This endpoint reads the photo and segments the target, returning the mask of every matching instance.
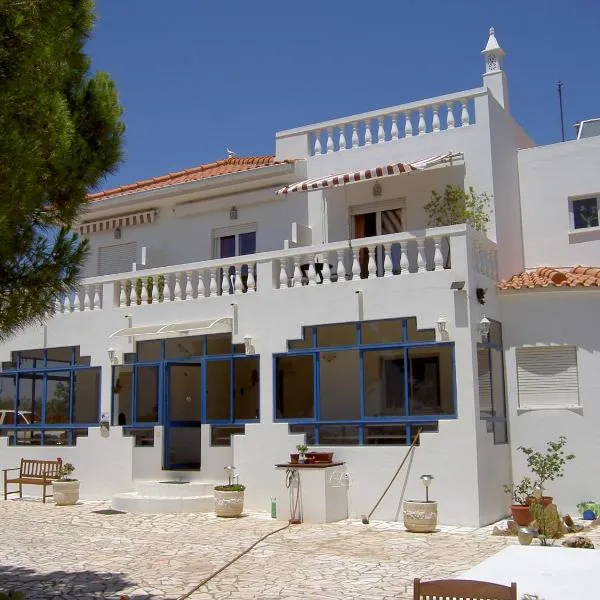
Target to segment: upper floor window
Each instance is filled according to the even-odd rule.
[[[230,227],[214,231],[214,258],[228,258],[252,254],[256,253],[256,229],[255,225],[245,225],[237,227]]]
[[[576,230],[585,229],[599,226],[599,213],[600,197],[588,197],[584,198],[571,199],[571,210],[572,216],[571,229]]]

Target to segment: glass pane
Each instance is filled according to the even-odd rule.
[[[70,420],[69,408],[71,384],[70,371],[62,371],[60,372],[52,372],[47,375],[46,392],[46,424],[68,424]]]
[[[351,425],[346,425],[342,426],[319,426],[319,445],[357,445],[359,441],[358,436],[358,427]]]
[[[113,368],[113,403],[114,408],[113,417],[113,425],[124,425],[132,422],[132,401],[133,379],[133,367],[117,367]]]
[[[260,396],[259,373],[260,368],[259,357],[253,357],[245,359],[238,358],[234,360],[234,420],[259,419]]]
[[[7,419],[9,415],[13,415],[12,420],[14,423],[14,412],[16,396],[16,376],[4,375],[0,377],[0,412],[0,425],[8,423]],[[4,416],[4,421],[3,423],[2,413]]]
[[[11,358],[9,361],[3,362],[2,361],[1,366],[2,370],[13,370],[17,368],[17,359],[18,353],[16,352],[11,352]]]
[[[173,338],[165,340],[165,356],[167,359],[178,358],[188,358],[194,356],[201,356],[203,353],[203,336],[195,336],[193,337],[187,337]]]
[[[373,425],[365,426],[364,431],[364,445],[407,445],[407,433],[405,425],[395,424],[386,425]]]
[[[299,356],[281,356],[276,359],[276,417],[285,419],[296,418],[314,418],[313,355],[301,355]]]
[[[478,346],[477,354],[478,366],[478,381],[479,399],[480,419],[486,419],[493,417],[492,394],[491,378],[490,349]]]
[[[360,379],[359,352],[355,350],[332,352],[321,352],[319,356],[320,378],[320,420],[333,420],[344,421],[360,419]]]
[[[599,225],[598,210],[598,200],[595,198],[590,198],[586,199],[572,200],[574,223],[574,228],[579,229],[591,227],[595,227]]]
[[[207,372],[206,395],[206,412],[208,420],[231,420],[231,415],[230,404],[231,394],[230,383],[231,379],[230,366],[230,361],[210,361],[206,363]]]
[[[28,446],[32,445],[37,446],[41,445],[41,432],[32,430],[18,430],[12,434],[12,440],[8,441],[12,445],[24,445]]]
[[[80,347],[76,345],[75,350],[75,364],[79,366],[91,366],[91,357],[89,356],[81,356],[80,351]]]
[[[313,425],[294,424],[289,426],[289,433],[301,433],[306,435],[306,445],[310,446],[315,444],[315,426]]]
[[[123,358],[123,363],[126,364],[131,364],[137,362],[137,357],[136,353],[124,353]]]
[[[201,427],[169,427],[168,431],[169,455],[168,459],[171,466],[182,469],[200,469],[201,443]]]
[[[371,321],[362,323],[362,344],[388,344],[402,341],[402,319],[391,320]]]
[[[201,366],[197,364],[190,364],[188,365],[173,365],[169,367],[169,395],[168,400],[169,408],[168,417],[169,421],[188,421],[200,423],[201,417]]]
[[[135,446],[138,447],[154,447],[154,428],[142,429],[134,428],[124,428],[123,431],[124,435],[129,436],[135,436]]]
[[[63,430],[51,430],[43,430],[43,438],[41,443],[46,446],[60,446],[69,444],[69,437],[67,431]],[[35,432],[36,435],[41,432]]]
[[[46,367],[63,367],[71,365],[73,354],[73,347],[63,347],[61,348],[51,348],[47,349],[47,360]]]
[[[20,362],[20,369],[29,368],[43,368],[43,355],[44,351],[40,349],[41,350],[28,350],[19,352]]]
[[[425,329],[419,330],[417,327],[417,319],[414,317],[407,319],[407,339],[411,341],[429,341],[436,342],[435,329]]]
[[[231,446],[231,436],[233,435],[244,434],[245,430],[244,426],[229,427],[211,426],[211,446]]]
[[[288,348],[289,350],[309,348],[313,347],[313,341],[312,337],[313,327],[302,327],[303,338],[299,340],[294,340],[288,341]]]
[[[219,238],[219,258],[227,258],[236,256],[235,247],[235,235],[231,235],[229,236],[224,236]]]
[[[158,419],[158,368],[153,365],[148,367],[137,367],[136,418],[136,422],[156,422]]]
[[[403,232],[402,219],[402,210],[398,208],[399,209],[386,210],[381,212],[381,231],[382,235]]]
[[[99,422],[100,400],[100,369],[96,368],[88,370],[75,371],[73,375],[74,380],[73,397],[73,423],[85,423],[94,424]]]
[[[31,373],[22,373],[19,377],[18,410],[21,417],[29,423],[41,423],[42,396],[43,380],[43,375],[35,375]]]
[[[371,417],[390,416],[400,416],[405,415],[405,409],[404,358],[404,352],[401,348],[396,350],[374,351],[365,351],[363,355],[365,416]]]
[[[226,334],[215,334],[206,336],[207,344],[207,355],[229,355],[232,351],[232,335],[228,333]]]
[[[409,377],[409,414],[416,415],[451,414],[454,412],[454,381],[452,363],[452,349],[449,345],[436,348],[411,348],[408,353],[410,366]]]
[[[88,436],[88,429],[74,429],[70,431],[71,436],[71,440],[70,444],[73,445],[77,445],[77,442],[79,438],[89,437]]]
[[[139,362],[156,361],[161,360],[161,347],[162,343],[161,340],[147,340],[149,341],[138,342],[137,347],[137,354]]]
[[[254,254],[256,251],[256,232],[247,232],[239,235],[239,254],[242,255]]]
[[[354,323],[347,323],[345,324],[325,325],[317,326],[317,346],[321,347],[350,346],[356,344],[356,327]]]

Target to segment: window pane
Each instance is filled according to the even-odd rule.
[[[135,447],[154,447],[154,428],[141,429],[135,428],[123,428],[123,434],[127,436],[133,436],[135,439]]]
[[[30,373],[22,373],[19,378],[18,410],[20,415],[30,423],[40,423],[41,419],[43,376]]]
[[[313,425],[294,424],[289,426],[289,433],[301,433],[306,435],[306,444],[310,446],[315,444],[315,426]]]
[[[411,348],[408,353],[410,366],[409,377],[409,414],[414,415],[453,414],[454,410],[454,381],[452,365],[452,349],[449,345],[436,348]]]
[[[2,370],[13,370],[17,368],[17,359],[18,353],[16,352],[11,352],[11,357],[9,361],[3,362],[2,361],[1,366]]]
[[[156,361],[160,360],[161,356],[161,340],[147,340],[149,341],[138,342],[137,347],[137,355],[140,362],[152,361]]]
[[[591,227],[595,227],[599,225],[598,210],[598,198],[590,198],[586,199],[572,200],[574,223],[574,229],[579,229]]]
[[[407,319],[407,336],[408,340],[413,341],[429,341],[436,342],[435,329],[425,329],[419,330],[417,327],[417,319],[414,317]]]
[[[404,359],[404,353],[402,349],[396,350],[374,351],[365,351],[363,355],[365,415],[369,417],[390,416],[405,416],[405,410]]]
[[[13,445],[16,443],[16,445],[32,446],[37,446],[41,445],[41,432],[32,430],[20,430],[15,432],[11,437],[10,444]]]
[[[303,338],[299,340],[294,340],[288,341],[288,348],[289,350],[309,348],[313,347],[313,341],[312,337],[313,327],[303,327],[302,330]]]
[[[359,352],[355,350],[332,352],[321,352],[319,356],[320,378],[320,420],[336,420],[340,421],[360,419],[360,381]]]
[[[113,425],[124,425],[132,422],[132,400],[133,378],[133,367],[129,366],[127,367],[115,367],[113,370],[113,403],[114,408],[113,419]]]
[[[0,410],[7,409],[13,411],[13,413],[5,413],[5,422],[3,423],[0,416],[0,425],[2,424],[7,424],[6,418],[10,414],[12,414],[14,419],[14,413],[16,394],[16,376],[4,375],[0,377]]]
[[[201,356],[203,353],[203,336],[195,336],[191,337],[172,338],[165,341],[165,358],[169,359],[174,358],[188,358],[194,356]]]
[[[88,370],[75,371],[73,375],[74,382],[73,395],[73,423],[99,423],[100,397],[100,369],[96,368]]]
[[[276,418],[314,418],[313,355],[301,355],[299,356],[284,356],[276,358]]]
[[[158,419],[158,368],[154,366],[150,367],[138,367],[137,372],[136,416],[136,422],[156,422]]]
[[[228,333],[226,334],[215,334],[206,336],[207,344],[207,355],[228,355],[232,353],[232,335]]]
[[[345,425],[341,426],[319,426],[319,445],[354,445],[358,444],[358,427],[351,425]]]
[[[247,232],[239,235],[239,254],[242,255],[254,254],[256,251],[256,232]]]
[[[47,349],[47,360],[46,367],[63,367],[68,366],[72,363],[73,347],[63,347],[61,348],[51,348]]]
[[[245,428],[242,424],[242,426],[231,427],[211,426],[211,446],[231,446],[231,436],[233,435],[244,434]]]
[[[189,421],[199,423],[201,419],[201,365],[191,363],[184,365],[170,365],[169,371],[168,421]]]
[[[70,393],[71,383],[69,371],[53,372],[47,375],[46,392],[46,423],[51,424],[68,424],[70,420],[69,409]]]
[[[228,420],[231,418],[230,401],[231,396],[230,383],[231,379],[230,366],[230,361],[213,361],[207,362],[206,407],[207,420]]]
[[[365,344],[393,343],[402,341],[402,319],[386,320],[366,322],[362,323],[362,343]]]
[[[20,362],[20,369],[29,368],[39,368],[43,367],[43,350],[28,350],[19,352]]]
[[[239,358],[234,360],[234,420],[259,419],[260,396],[259,373],[260,366],[258,357],[253,357],[245,359]]]
[[[63,430],[51,430],[43,430],[43,438],[40,443],[46,446],[60,446],[69,444],[69,436],[67,431]],[[35,432],[34,435],[36,435],[41,432]]]
[[[342,346],[356,345],[356,327],[354,323],[347,323],[345,324],[325,325],[317,326],[317,346],[321,347]]]
[[[364,431],[364,444],[369,445],[407,445],[407,433],[405,425],[391,424],[389,425],[385,425],[365,426]]]
[[[80,366],[90,366],[91,364],[91,357],[89,356],[81,356],[80,351],[80,347],[76,345],[75,350],[75,364],[79,365]]]
[[[478,379],[479,399],[480,419],[486,419],[493,417],[492,394],[491,378],[490,349],[479,346],[477,351],[478,367]]]
[[[219,258],[227,258],[235,256],[235,235],[231,235],[229,236],[224,236],[219,238]]]

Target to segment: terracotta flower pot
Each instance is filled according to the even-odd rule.
[[[307,458],[312,457],[314,458],[313,462],[318,463],[330,463],[333,461],[333,457],[334,453],[332,452],[310,452],[306,454]]]
[[[297,453],[294,453],[290,454],[290,463],[293,464],[297,464],[299,461],[299,454]]]
[[[514,521],[520,526],[527,527],[533,520],[533,516],[529,510],[529,506],[525,505],[511,505],[511,511]]]

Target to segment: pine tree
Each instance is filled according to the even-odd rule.
[[[87,242],[71,232],[71,228],[85,205],[88,192],[97,187],[105,176],[115,170],[122,158],[122,141],[124,130],[115,86],[109,76],[101,72],[90,74],[90,62],[84,51],[84,45],[90,34],[94,20],[94,0],[0,0],[0,341],[35,321],[43,321],[52,310],[55,298],[73,290],[87,253]]]

